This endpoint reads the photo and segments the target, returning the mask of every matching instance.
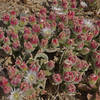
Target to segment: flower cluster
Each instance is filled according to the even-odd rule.
[[[9,14],[4,14],[1,19],[5,27],[0,27],[0,47],[6,54],[10,55],[12,59],[11,60],[12,64],[8,64],[6,67],[7,73],[7,77],[5,76],[0,76],[0,86],[4,91],[5,94],[9,94],[9,99],[12,100],[22,100],[26,98],[33,98],[38,97],[39,94],[42,94],[43,91],[48,91],[46,88],[46,84],[49,80],[51,85],[61,85],[60,89],[61,88],[65,87],[66,88],[62,90],[68,94],[73,94],[77,93],[76,89],[77,89],[76,85],[77,85],[83,82],[83,81],[90,85],[91,88],[95,86],[98,81],[100,73],[100,32],[99,27],[100,29],[99,21],[92,21],[91,19],[87,19],[83,16],[77,16],[77,13],[75,11],[77,3],[76,0],[70,0],[70,2],[69,2],[65,0],[53,0],[52,2],[51,11],[48,13],[46,8],[42,8],[38,14],[34,14],[26,16],[17,16],[15,11],[11,11],[11,13]],[[91,69],[92,69],[92,74],[91,72],[88,76],[84,75]],[[86,7],[88,6],[83,2],[81,2],[81,6]],[[83,78],[87,76],[87,79]]]

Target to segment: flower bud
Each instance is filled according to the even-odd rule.
[[[81,50],[81,54],[85,55],[89,53],[90,49],[86,47]]]
[[[48,69],[52,70],[55,66],[55,62],[51,60],[49,61],[48,61],[47,65]]]
[[[68,94],[74,94],[76,92],[76,88],[74,84],[71,84],[67,85],[67,90]]]
[[[59,46],[59,43],[57,38],[53,38],[55,39],[52,39],[52,46],[55,48]]]
[[[75,77],[73,72],[71,71],[67,72],[65,72],[64,75],[64,81],[69,82],[70,82],[74,81]]]
[[[59,74],[55,74],[52,76],[54,81],[56,85],[60,84],[62,82],[61,75]]]
[[[45,79],[45,72],[42,70],[41,70],[37,73],[37,77],[39,81],[41,81]]]
[[[89,80],[89,84],[92,86],[95,85],[98,79],[98,76],[95,74],[91,74],[88,79]]]

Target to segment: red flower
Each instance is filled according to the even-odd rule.
[[[52,3],[53,5],[57,5],[58,3],[58,1],[57,0],[53,0]]]
[[[75,15],[75,12],[73,11],[69,11],[68,13],[68,17],[69,19],[73,19]]]
[[[95,65],[99,68],[100,68],[100,59],[97,60]]]
[[[59,28],[63,30],[64,30],[65,27],[63,23],[61,21],[58,25]]]
[[[88,33],[86,34],[87,40],[87,41],[91,41],[93,38],[93,33]]]
[[[15,26],[16,25],[18,24],[18,19],[16,18],[11,18],[10,24]]]
[[[1,32],[0,35],[0,36],[1,41],[4,37],[4,32]]]
[[[29,39],[29,34],[24,34],[23,37],[26,41],[27,40]]]
[[[38,32],[36,33],[40,32],[40,26],[37,24],[36,24],[32,26],[32,31],[34,32]]]
[[[78,83],[82,80],[82,76],[80,72],[76,72],[75,70],[74,74],[75,72],[75,78],[74,82],[77,83]]]
[[[22,82],[20,86],[21,90],[25,91],[29,89],[29,84],[26,82]]]
[[[50,12],[49,19],[53,21],[57,20],[56,19],[56,14],[52,12]]]
[[[41,10],[40,8],[40,13],[41,15],[45,15],[47,11],[46,8],[42,8]]]
[[[4,86],[8,84],[8,79],[7,79],[4,77],[2,77],[2,85]]]
[[[30,28],[26,27],[24,27],[24,33],[28,34],[32,33],[31,32]]]
[[[72,94],[76,92],[76,88],[74,84],[69,84],[67,87],[67,91],[68,93],[72,93]]]
[[[91,43],[91,47],[94,49],[98,48],[99,44],[94,40],[92,40]]]
[[[26,22],[27,20],[28,19],[24,16],[21,16],[20,19],[22,22]]]
[[[10,14],[12,15],[16,15],[16,12],[15,11],[11,11]]]
[[[70,45],[74,45],[74,39],[68,39],[67,44]]]
[[[58,39],[57,38],[53,38],[55,39],[52,39],[52,46],[54,47],[58,47],[59,45]]]
[[[55,62],[51,60],[49,61],[48,61],[47,65],[49,69],[53,69],[55,66]]]
[[[29,18],[29,22],[35,23],[36,22],[36,18],[35,15],[30,15]]]
[[[69,71],[71,72],[65,72],[64,75],[64,81],[69,82],[70,82],[74,81],[75,77],[73,72]]]
[[[62,6],[65,10],[67,7],[67,1],[66,0],[62,0]]]
[[[97,81],[98,80],[98,76],[94,74],[91,74],[89,78],[90,79],[94,81]]]
[[[65,72],[66,70],[70,71],[72,66],[72,62],[70,60],[66,59],[66,61],[65,59],[63,65]]]
[[[12,45],[14,49],[18,49],[20,45],[19,41],[14,41],[12,44]]]
[[[23,62],[20,66],[20,68],[26,71],[27,70],[27,66],[25,62]]]
[[[3,45],[3,49],[6,53],[10,53],[11,51],[11,47],[8,45]]]
[[[38,79],[40,80],[44,80],[45,78],[45,74],[43,70],[40,70],[37,74]]]
[[[7,94],[11,92],[11,87],[9,86],[4,86],[3,89],[4,93]]]
[[[78,58],[76,57],[78,56],[70,55],[68,58],[68,60],[72,62],[72,64],[75,64],[76,63]]]
[[[40,46],[44,48],[45,47],[46,47],[48,43],[48,39],[42,39],[40,43]]]
[[[30,38],[30,43],[31,41],[32,45],[37,46],[37,45],[39,41],[38,36],[35,34],[33,34],[31,40]]]
[[[4,20],[2,21],[8,22],[10,18],[11,17],[7,14],[5,14],[6,15],[3,15],[2,19]]]
[[[61,75],[59,74],[54,74],[53,77],[54,82],[57,84],[61,83],[62,82]]]

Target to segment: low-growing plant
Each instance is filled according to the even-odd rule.
[[[49,12],[46,8],[41,9],[39,13],[30,15],[22,16],[17,16],[15,11],[11,11],[11,13],[7,13],[2,16],[1,20],[3,24],[0,28],[0,49],[4,51],[11,59],[11,63],[7,65],[1,65],[4,67],[2,71],[6,70],[5,75],[0,76],[0,86],[4,91],[9,100],[22,100],[27,99],[25,100],[37,99],[39,97],[45,96],[45,98],[52,97],[52,100],[62,93],[66,95],[76,95],[85,92],[90,93],[88,89],[93,90],[93,94],[99,91],[100,75],[100,29],[99,31],[100,25],[100,20],[91,20],[86,18],[82,16],[77,15],[76,8],[77,4],[76,0],[72,0],[68,1],[64,0],[53,0],[52,3],[51,8]],[[85,85],[88,87],[83,89]]]

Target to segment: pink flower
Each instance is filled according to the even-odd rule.
[[[75,15],[75,12],[73,11],[69,11],[68,13],[68,17],[69,19],[73,19]]]
[[[64,81],[69,82],[70,82],[74,81],[75,77],[73,72],[69,71],[71,72],[65,72],[64,75]]]
[[[16,67],[15,69],[14,66],[8,66],[8,68],[7,68],[9,73],[9,77],[10,79],[14,78],[15,74],[16,76],[17,71]]]
[[[74,45],[74,39],[68,39],[67,44],[70,45]]]
[[[63,41],[67,40],[66,39],[67,34],[66,33],[62,31],[59,35],[59,39]]]
[[[19,74],[15,76],[16,77],[12,79],[11,82],[12,85],[18,85],[21,81],[21,75]]]
[[[32,26],[32,31],[37,33],[40,32],[40,26],[37,24],[36,24]]]
[[[79,34],[78,36],[78,40],[79,38],[82,42],[83,41],[87,40],[86,34]]]
[[[33,50],[32,44],[28,41],[29,42],[24,42],[24,47],[29,50]]]
[[[74,2],[71,4],[71,8],[76,8],[76,2]]]
[[[92,40],[91,42],[91,46],[93,49],[97,49],[99,45],[95,40]]]
[[[56,14],[54,12],[50,12],[49,19],[53,21],[57,20],[56,19]]]
[[[68,58],[69,62],[70,60],[72,64],[75,64],[76,63],[78,58],[76,57],[78,56],[70,55]]]
[[[2,85],[5,86],[8,84],[8,79],[4,77],[2,77]]]
[[[63,63],[64,71],[70,71],[72,67],[72,62],[70,60],[66,59],[66,61],[65,59]]]
[[[36,47],[39,41],[38,36],[35,34],[33,34],[31,40],[30,38],[30,43],[34,46]]]
[[[20,19],[20,21],[25,22],[27,21],[27,18],[25,16],[21,16]]]
[[[28,40],[30,36],[28,35],[30,34],[24,34],[23,37],[25,40]]]
[[[44,80],[45,78],[45,74],[43,70],[40,70],[37,74],[37,78],[40,80]]]
[[[67,92],[70,94],[72,94],[76,92],[76,88],[74,84],[69,84],[67,87]]]
[[[75,24],[74,28],[75,32],[81,33],[82,31],[82,27],[80,26],[76,26]]]
[[[99,58],[96,62],[96,64],[95,64],[97,68],[100,68],[100,60]]]
[[[59,45],[58,39],[57,38],[53,38],[55,39],[52,39],[52,46],[54,47],[58,47]]]
[[[30,71],[31,70],[34,72],[38,72],[40,68],[40,67],[37,63],[33,62],[29,67],[30,67]]]
[[[8,22],[10,18],[11,17],[7,14],[5,14],[6,15],[3,15],[2,19],[4,20],[2,21]]]
[[[17,65],[21,65],[21,60],[20,59],[16,59],[15,65],[16,64]]]
[[[67,7],[67,1],[66,0],[62,0],[62,6],[65,10]]]
[[[16,18],[11,18],[10,23],[10,24],[14,26],[18,24],[18,19]]]
[[[90,42],[93,38],[93,33],[88,33],[86,34],[87,40],[88,41]]]
[[[4,38],[4,32],[1,32],[0,35],[0,40],[3,40]]]
[[[48,39],[42,39],[40,43],[40,46],[44,48],[46,47],[48,43]]]
[[[53,69],[55,66],[55,62],[51,60],[49,61],[48,61],[47,65],[49,69]]]
[[[100,21],[99,19],[96,23],[100,28]]]
[[[3,45],[3,50],[7,53],[11,53],[11,47],[8,45]]]
[[[53,5],[57,5],[58,3],[58,1],[57,0],[53,0],[52,3]]]
[[[75,77],[74,81],[75,83],[79,83],[82,79],[82,76],[80,72],[76,72],[75,70],[74,74],[75,72]]]
[[[11,87],[9,86],[5,86],[4,85],[3,90],[5,94],[9,94],[11,91]]]
[[[31,34],[31,32],[30,28],[26,27],[24,27],[24,33],[29,34]]]
[[[14,32],[11,33],[12,39],[14,39],[14,40],[18,39],[18,34],[17,34]]]
[[[4,43],[9,43],[10,42],[9,37],[5,37],[4,39]]]
[[[77,46],[78,50],[79,50],[83,48],[84,46],[84,42],[80,42],[80,44],[79,42]]]
[[[36,18],[35,15],[30,15],[29,18],[29,22],[35,23],[36,22]]]
[[[63,23],[61,21],[58,25],[58,29],[59,28],[62,30],[64,30],[65,27]]]
[[[12,44],[12,45],[14,49],[18,49],[20,46],[20,45],[19,41],[14,41]]]
[[[20,66],[21,69],[25,71],[26,71],[28,67],[27,66],[25,62],[23,62]]]
[[[14,16],[15,14],[16,16],[16,12],[15,11],[11,11],[10,14]]]
[[[89,80],[89,84],[92,86],[95,85],[98,79],[98,76],[95,74],[91,74],[88,79]]]
[[[46,8],[42,8],[41,10],[40,8],[40,13],[41,15],[45,15],[47,11]]]
[[[22,82],[20,86],[21,90],[24,91],[28,90],[30,87],[28,83],[26,82]]]
[[[62,82],[61,75],[59,74],[54,74],[53,77],[53,79],[56,84],[60,84]]]

